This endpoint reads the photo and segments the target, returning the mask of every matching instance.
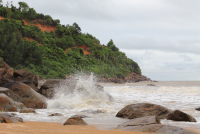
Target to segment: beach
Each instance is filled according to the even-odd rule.
[[[71,125],[67,125],[63,126],[61,123],[51,122],[33,122],[27,121],[23,123],[18,123],[0,124],[0,133],[3,134],[149,134],[151,133],[137,132],[130,131],[112,130],[99,130],[94,126],[85,126]]]
[[[104,92],[96,92],[94,89],[95,82],[92,77],[90,80],[86,79],[79,79],[77,83],[76,87],[73,93],[69,93],[65,83],[56,89],[56,93],[54,98],[47,100],[48,105],[47,109],[36,109],[36,113],[23,113],[13,112],[19,117],[23,118],[25,123],[9,124],[0,124],[0,133],[20,134],[25,133],[71,133],[77,134],[82,133],[92,134],[105,133],[113,134],[116,133],[124,133],[122,134],[130,133],[134,134],[136,133],[140,134],[139,132],[127,131],[116,130],[118,125],[128,121],[128,119],[116,117],[117,112],[126,106],[130,104],[143,103],[151,103],[163,106],[168,108],[174,110],[178,109],[193,116],[198,122],[193,122],[175,121],[163,119],[161,120],[161,124],[166,125],[176,126],[194,131],[198,133],[200,132],[200,116],[199,111],[195,110],[195,108],[199,107],[200,96],[200,85],[198,81],[194,81],[192,82],[188,81],[176,82],[172,81],[154,82],[147,81],[143,82],[131,83],[118,84],[112,83],[97,83],[104,87]],[[69,118],[74,115],[83,115],[87,117],[82,119],[87,122],[88,126],[63,126],[62,124]],[[60,113],[62,116],[48,116],[54,113]],[[107,95],[107,92],[112,97],[111,101]],[[81,91],[75,90],[81,87],[82,89]]]

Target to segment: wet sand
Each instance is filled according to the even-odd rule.
[[[33,122],[27,121],[23,123],[0,123],[0,134],[151,134],[153,133],[136,132],[130,131],[112,130],[99,130],[94,126],[85,126],[71,125],[67,125],[63,126],[61,123],[53,122]]]

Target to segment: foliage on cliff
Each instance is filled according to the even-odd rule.
[[[32,8],[30,8],[27,4],[23,2],[19,2],[19,6],[18,8],[12,5],[5,7],[0,3],[0,17],[3,17],[0,20],[0,57],[12,67],[16,69],[24,68],[30,71],[39,75],[44,78],[62,78],[66,76],[75,73],[76,71],[93,72],[98,76],[104,78],[115,77],[120,78],[124,78],[128,73],[133,72],[141,74],[140,68],[137,63],[130,59],[122,52],[121,53],[112,40],[108,42],[107,46],[101,45],[99,40],[91,34],[81,32],[81,29],[77,23],[73,23],[72,25],[61,25],[59,20],[53,20],[51,16],[38,13]],[[54,30],[46,31],[41,29],[42,27],[51,28],[56,29]]]

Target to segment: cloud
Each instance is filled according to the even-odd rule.
[[[78,23],[84,33],[90,33],[100,40],[102,44],[106,44],[112,38],[116,46],[120,48],[120,50],[126,53],[129,57],[138,62],[144,74],[153,79],[160,80],[199,80],[200,66],[200,41],[199,37],[200,25],[200,16],[196,14],[200,12],[199,4],[200,6],[200,0],[194,0],[192,1],[184,0],[112,0],[61,0],[57,1],[53,0],[24,0],[31,7],[35,8],[36,11],[46,15],[50,15],[55,19],[60,19],[62,24],[71,24],[74,22]],[[13,1],[14,5],[17,5],[17,1]],[[7,2],[4,0],[4,4]]]

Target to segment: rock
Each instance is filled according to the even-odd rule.
[[[168,109],[162,106],[154,104],[146,103],[139,103],[137,104],[132,104],[125,107],[118,112],[116,116],[117,117],[132,119],[146,116],[159,116],[156,118],[160,119],[162,119],[166,118],[166,117],[170,112],[171,114],[171,110]]]
[[[200,111],[200,106],[199,108],[195,108],[195,110]]]
[[[122,130],[127,131],[131,131],[144,132],[148,132],[162,134],[197,134],[197,133],[184,129],[179,127],[167,125],[157,124],[149,124],[151,125],[137,126],[128,126],[124,128],[122,128]]]
[[[1,80],[6,79],[10,79],[14,76],[13,75],[14,72],[12,68],[0,68],[0,78]]]
[[[125,128],[129,126],[141,126],[153,124],[160,124],[160,120],[158,119],[154,116],[146,116],[144,117],[132,119],[124,123],[120,124],[117,128],[121,129]]]
[[[7,96],[7,95],[0,93],[0,111],[9,112],[15,112],[21,110],[19,109],[23,109],[26,108],[23,103],[17,102],[16,102],[12,99]],[[5,88],[4,90],[9,90]],[[1,91],[3,89],[1,88],[0,88]]]
[[[58,113],[54,113],[52,114],[48,115],[50,116],[64,116],[62,114]]]
[[[117,129],[121,129],[127,131],[132,131],[145,132],[149,132],[163,134],[195,134],[194,132],[181,128],[174,126],[164,125],[160,124],[160,122],[158,118],[154,116],[147,116],[145,117],[137,118],[133,119],[121,124],[117,127]]]
[[[87,124],[82,118],[78,117],[72,117],[68,119],[63,125],[87,125]]]
[[[9,112],[16,112],[17,110],[18,109],[14,106],[13,101],[14,100],[12,100],[4,94],[0,94],[0,111]]]
[[[11,98],[15,101],[23,103],[27,108],[46,108],[47,106],[45,97],[41,95],[35,91],[30,87],[29,86],[19,82],[9,82],[8,84],[8,82],[3,84],[1,82],[0,86],[2,86],[8,88],[9,90],[4,91],[0,91],[0,93],[4,93],[5,94],[10,98]]]
[[[190,115],[188,115],[188,114],[183,112],[179,110],[176,110],[174,111],[167,116],[167,117],[168,120],[179,121],[195,122],[197,122],[195,118]]]
[[[189,130],[174,126],[167,125],[163,125],[161,128],[156,131],[155,132],[155,133],[164,134],[198,134]]]
[[[28,81],[24,81],[23,83],[29,86],[34,90],[39,93],[40,91],[34,84]]]
[[[153,84],[148,84],[145,86],[156,86]]]
[[[15,123],[22,122],[23,124],[23,119],[18,117],[16,117],[10,114],[6,113],[0,113],[0,123]]]
[[[65,80],[59,79],[49,79],[41,86],[40,91],[41,94],[48,98],[53,98],[54,94],[55,93],[54,88],[61,86],[59,85]]]
[[[28,109],[24,109],[20,110],[20,113],[36,113],[36,111],[35,110],[31,108],[26,108]]]
[[[15,70],[13,74],[13,80],[21,82],[26,81],[30,81],[28,82],[33,83],[37,88],[38,84],[38,76],[35,74],[28,71],[24,69],[19,69],[21,70]]]
[[[89,118],[89,116],[83,115],[74,115],[69,118],[76,117],[85,118]]]

